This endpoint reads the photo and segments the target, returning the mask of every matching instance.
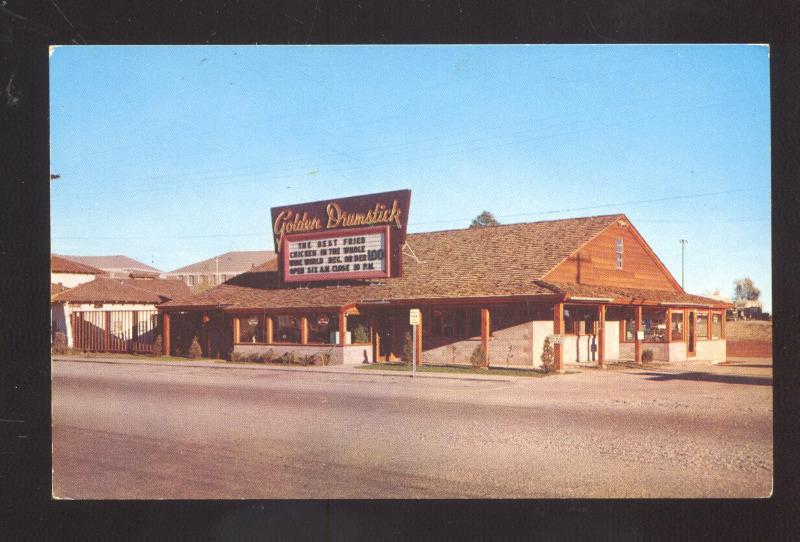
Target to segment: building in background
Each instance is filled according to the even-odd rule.
[[[129,278],[132,273],[150,275],[157,277],[162,276],[162,272],[158,269],[123,255],[101,256],[77,256],[63,255],[60,257],[97,268],[106,272],[110,278]]]
[[[170,271],[164,274],[168,278],[178,279],[184,282],[196,293],[218,285],[236,276],[254,269],[276,258],[275,252],[270,251],[232,251]]]
[[[68,347],[86,351],[121,352],[149,352],[158,333],[159,325],[156,307],[163,302],[188,298],[191,294],[189,288],[180,281],[131,274],[128,278],[122,279],[99,275],[92,280],[54,294],[51,298],[52,330],[54,336],[58,331],[65,334]]]
[[[51,255],[51,294],[65,290],[93,280],[98,276],[105,275],[105,271],[94,267],[55,255]]]

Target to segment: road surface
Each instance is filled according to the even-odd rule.
[[[53,361],[53,491],[56,498],[83,499],[348,498],[483,498],[658,497],[766,497],[772,488],[772,382],[770,365],[747,364],[737,367],[689,367],[670,369],[592,370],[542,378],[513,378],[506,381],[474,381],[371,375],[304,373],[265,369],[187,367]]]

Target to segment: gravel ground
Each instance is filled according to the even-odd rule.
[[[587,369],[578,374],[484,381],[418,379],[396,376],[313,373],[59,362],[53,364],[54,495],[63,498],[220,498],[661,497],[766,497],[772,490],[772,393],[770,364],[749,363],[721,366],[690,365],[609,371]]]

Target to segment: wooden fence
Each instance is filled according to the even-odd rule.
[[[73,347],[78,350],[97,352],[116,352],[149,353],[156,338],[161,333],[159,324],[158,311],[154,310],[140,311],[122,310],[118,311],[81,311],[72,313],[70,317],[73,339]]]

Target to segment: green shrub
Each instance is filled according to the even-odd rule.
[[[483,365],[484,351],[483,345],[479,344],[475,348],[471,354],[470,359],[470,364],[474,367],[480,367]]]
[[[246,361],[246,355],[243,354],[237,351],[232,351],[230,355],[230,360],[233,362],[241,362]]]
[[[402,354],[404,360],[406,364],[411,364],[414,352],[414,347],[413,343],[412,334],[407,330],[404,335],[404,342]]]
[[[370,342],[370,336],[368,327],[362,324],[359,324],[354,328],[353,333],[353,343],[366,343]]]
[[[544,342],[541,356],[542,368],[543,372],[548,373],[554,370],[555,367],[554,350],[549,337],[546,337]]]
[[[257,354],[256,359],[255,361],[258,363],[265,364],[271,361],[271,356],[269,352],[261,352]]]
[[[68,349],[68,345],[67,340],[65,333],[59,331],[55,333],[52,348],[52,354],[63,354],[67,353]]]
[[[329,352],[326,352],[322,353],[322,365],[325,366],[329,365],[331,357],[331,353]]]
[[[155,339],[151,348],[151,355],[157,357],[163,355],[163,341],[162,336],[160,333]]]
[[[642,353],[641,358],[643,363],[645,363],[653,361],[654,354],[653,350],[649,349],[645,349]]]
[[[199,343],[198,337],[194,336],[191,344],[189,348],[188,354],[191,359],[198,359],[202,357],[202,349]]]

